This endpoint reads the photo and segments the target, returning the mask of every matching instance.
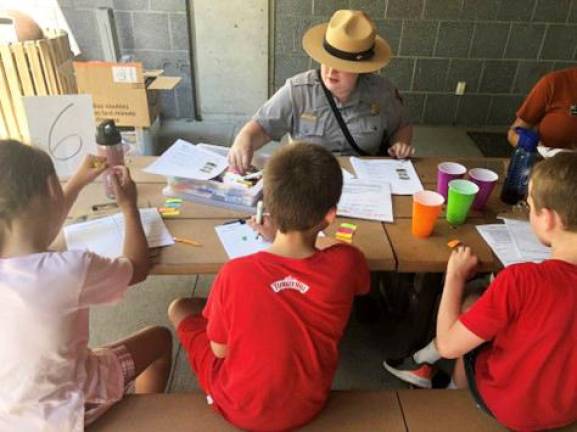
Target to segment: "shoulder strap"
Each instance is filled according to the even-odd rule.
[[[320,69],[316,71],[320,82],[320,83],[325,95],[327,100],[338,123],[347,141],[352,148],[361,156],[371,156],[370,154],[363,150],[357,145],[341,115],[335,103],[332,95],[325,85],[322,79]]]

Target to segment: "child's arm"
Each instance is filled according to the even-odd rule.
[[[111,177],[117,202],[119,207],[123,212],[125,224],[125,233],[123,251],[123,255],[131,261],[133,268],[133,274],[130,285],[143,281],[148,275],[150,267],[149,250],[148,245],[141,222],[137,202],[137,195],[136,186],[130,176],[129,169],[123,166],[114,167],[114,173]]]
[[[210,346],[213,353],[217,358],[221,358],[221,359],[226,357],[228,352],[228,346],[224,344],[217,343],[212,341],[210,341]]]
[[[460,247],[453,252],[448,263],[445,282],[437,320],[437,347],[440,354],[445,358],[457,358],[484,342],[483,340],[468,329],[458,320],[461,313],[462,295],[466,281],[474,275],[478,260],[468,247]]]
[[[63,188],[65,209],[63,217],[66,217],[82,189],[88,184],[95,180],[107,167],[106,158],[101,157],[89,154],[84,159],[74,174],[65,184]]]

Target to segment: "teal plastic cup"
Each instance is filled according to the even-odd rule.
[[[453,180],[448,183],[448,199],[446,213],[446,218],[450,225],[462,225],[466,220],[473,202],[476,196],[479,191],[479,187],[474,183],[468,180],[459,179]]]

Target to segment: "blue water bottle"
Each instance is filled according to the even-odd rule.
[[[511,157],[506,178],[501,195],[501,200],[508,204],[514,205],[525,198],[527,194],[530,171],[538,156],[537,147],[539,140],[539,136],[537,132],[533,130],[517,127],[515,130],[519,137],[518,144]]]

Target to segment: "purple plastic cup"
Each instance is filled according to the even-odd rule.
[[[437,192],[443,196],[447,201],[448,195],[448,183],[452,180],[463,178],[467,171],[466,167],[460,164],[452,162],[444,162],[438,165],[437,178]]]
[[[499,178],[498,174],[490,170],[482,168],[474,168],[469,171],[468,175],[471,181],[479,187],[479,191],[471,207],[476,210],[480,210],[484,209],[495,186]]]

